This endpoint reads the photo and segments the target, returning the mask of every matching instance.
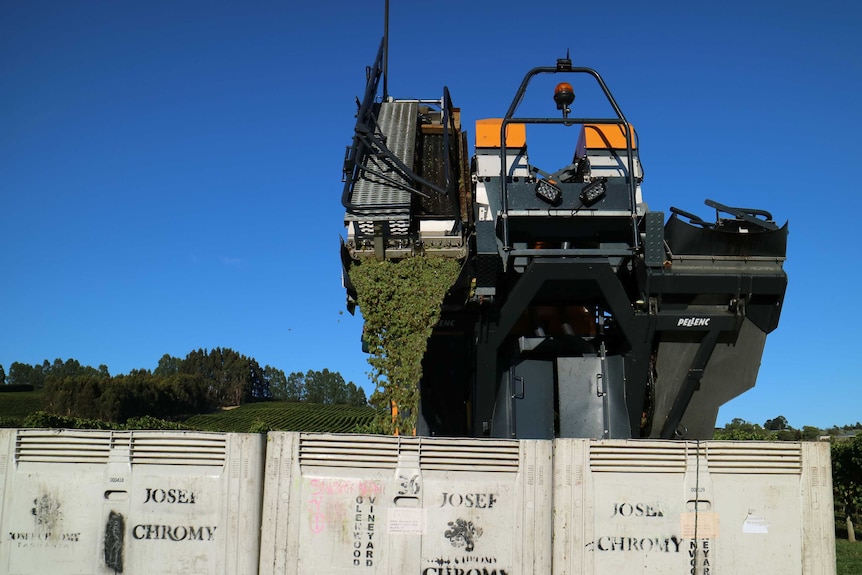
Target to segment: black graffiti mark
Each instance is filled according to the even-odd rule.
[[[466,521],[462,519],[458,519],[454,522],[448,522],[449,529],[445,531],[444,536],[449,539],[452,546],[457,547],[465,547],[466,552],[473,552],[475,545],[475,540],[479,538],[483,533],[482,529],[471,522]]]
[[[399,483],[400,487],[398,491],[398,495],[414,496],[419,494],[421,487],[419,480],[420,478],[418,474],[414,474],[409,478],[404,475],[399,475]]]
[[[123,554],[125,523],[124,518],[122,514],[111,511],[106,524],[104,542],[104,558],[106,566],[118,573],[123,573]]]
[[[38,498],[33,500],[34,506],[31,510],[31,513],[34,517],[36,525],[39,529],[54,530],[62,516],[61,507],[60,503],[50,496],[46,494]]]

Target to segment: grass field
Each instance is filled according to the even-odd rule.
[[[836,541],[837,575],[862,575],[862,542],[851,542],[840,539]]]
[[[187,427],[207,431],[243,432],[268,430],[279,431],[298,431],[343,433],[353,431],[356,427],[370,424],[373,417],[373,409],[366,407],[339,405],[326,405],[290,402],[263,402],[247,404],[237,408],[209,414],[196,415],[183,422]]]

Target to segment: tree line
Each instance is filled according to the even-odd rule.
[[[825,436],[835,437],[844,436],[852,436],[862,430],[862,423],[858,422],[854,424],[842,426],[835,426],[823,429],[813,426],[804,426],[800,429],[793,428],[784,416],[780,415],[775,418],[766,420],[763,425],[746,421],[740,418],[735,418],[723,427],[715,430],[714,439],[719,440],[752,440],[775,441],[808,441],[817,440]]]
[[[250,402],[276,400],[336,404],[367,405],[365,391],[353,383],[346,383],[338,372],[322,371],[295,372],[286,376],[282,370],[268,365],[261,367],[256,360],[228,348],[196,349],[183,358],[163,355],[154,370],[138,369],[127,374],[112,376],[104,364],[98,368],[82,365],[76,359],[60,360],[32,365],[14,362],[7,373],[0,365],[0,385],[13,386],[17,389],[41,389],[46,412],[64,416],[99,419],[111,422],[122,423],[131,418],[147,416],[174,418]]]

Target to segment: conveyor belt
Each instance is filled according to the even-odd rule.
[[[412,194],[403,187],[412,185],[393,164],[380,155],[370,153],[363,158],[363,169],[362,176],[354,185],[350,201],[354,208],[344,217],[348,221],[387,220],[409,220]],[[418,116],[418,104],[414,102],[383,102],[378,113],[376,136],[383,139],[385,144],[401,162],[412,169],[414,159],[416,140],[416,127]]]

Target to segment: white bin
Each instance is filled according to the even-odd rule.
[[[340,573],[450,575],[520,575],[550,573],[552,446],[551,442],[279,433],[269,433],[268,442],[261,547],[260,575],[330,575]]]
[[[825,443],[763,442],[722,442],[598,441],[561,439],[555,441],[553,574],[557,575],[682,574],[712,575],[754,573],[815,575],[835,573],[835,549],[829,445]]]
[[[0,575],[166,574],[249,574],[257,573],[264,451],[264,436],[171,431],[7,430],[0,435]]]

